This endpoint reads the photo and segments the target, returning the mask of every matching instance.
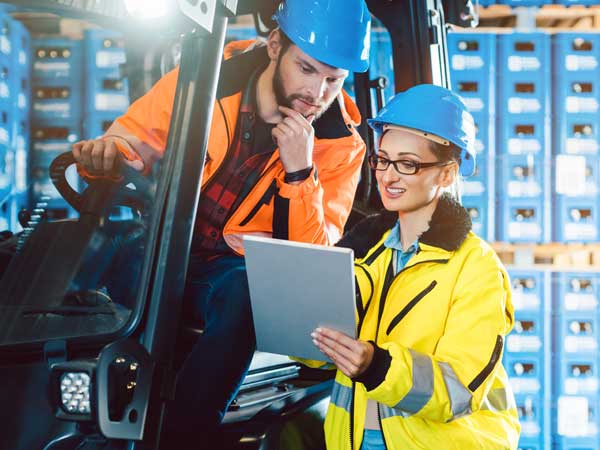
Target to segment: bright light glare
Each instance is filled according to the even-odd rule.
[[[91,410],[90,403],[90,377],[87,373],[81,372],[65,372],[60,378],[61,399],[63,407],[70,413],[90,414]]]
[[[170,2],[166,0],[125,0],[125,5],[130,16],[142,19],[153,19],[165,16],[167,15]]]

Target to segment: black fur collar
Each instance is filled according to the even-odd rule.
[[[430,228],[419,238],[419,242],[449,251],[457,250],[465,239],[472,226],[471,220],[467,210],[450,195],[445,194],[441,197],[430,222]],[[355,226],[338,242],[337,246],[353,249],[357,258],[364,257],[367,253],[381,238],[386,231],[393,227],[398,217],[396,212],[384,211],[380,213],[372,215],[364,219]]]

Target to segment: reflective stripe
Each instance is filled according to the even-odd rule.
[[[352,395],[352,388],[341,384],[336,381],[333,386],[331,394],[331,403],[343,409],[350,414],[351,407]]]
[[[513,395],[511,391],[504,388],[497,388],[489,391],[488,395],[487,395],[482,404],[481,409],[484,410],[488,410],[494,412],[500,412],[516,408],[515,400]]]
[[[440,362],[439,365],[440,366],[450,402],[452,416],[451,421],[457,418],[471,413],[471,409],[470,405],[472,397],[471,392],[461,383],[453,369],[448,363]]]
[[[389,407],[383,404],[378,404],[380,411],[380,416],[382,420],[390,417],[397,416],[405,418],[409,417],[413,414],[407,412],[401,411],[401,410]]]
[[[433,363],[430,357],[409,349],[413,360],[412,371],[412,385],[411,389],[408,393],[394,408],[411,413],[416,413],[424,407],[433,395],[434,383]]]

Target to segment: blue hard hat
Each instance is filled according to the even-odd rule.
[[[449,90],[442,87],[430,84],[420,84],[394,96],[385,107],[380,110],[377,117],[368,120],[369,124],[377,133],[381,133],[384,125],[393,125],[412,129],[437,136],[452,143],[461,149],[460,174],[465,177],[471,176],[475,170],[475,125],[473,117],[461,99]]]
[[[337,68],[345,69],[354,72],[365,72],[369,64],[369,57],[371,16],[364,0],[284,0],[278,7],[273,18],[278,24],[281,29],[290,39],[296,45],[305,53],[321,62]]]

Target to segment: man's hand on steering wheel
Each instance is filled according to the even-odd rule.
[[[75,143],[72,147],[72,151],[75,161],[79,164],[91,175],[98,175],[115,176],[119,174],[120,163],[124,163],[140,173],[144,168],[144,163],[140,160],[127,161],[117,149],[117,139],[119,138],[108,136],[100,139],[86,140]]]

